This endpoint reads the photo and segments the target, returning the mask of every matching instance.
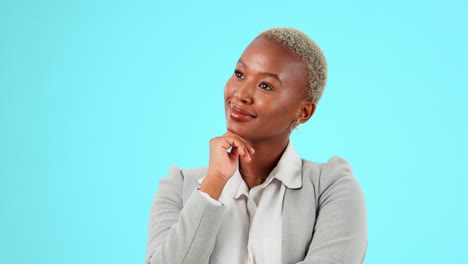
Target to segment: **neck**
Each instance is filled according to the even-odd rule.
[[[262,178],[263,180],[267,178],[271,172],[276,166],[286,148],[289,141],[289,137],[279,140],[267,140],[255,142],[250,142],[252,146],[255,150],[255,154],[252,156],[252,160],[248,163],[240,159],[239,169],[244,180],[249,188],[249,189],[259,184],[258,178]]]

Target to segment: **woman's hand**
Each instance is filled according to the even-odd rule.
[[[218,199],[226,183],[233,175],[238,165],[239,157],[243,158],[245,162],[251,162],[251,157],[255,152],[251,145],[243,138],[229,131],[222,136],[214,138],[210,140],[210,152],[209,167],[207,176],[204,180],[200,188],[200,190],[208,194],[214,199]]]
[[[238,164],[239,156],[244,159],[245,162],[251,162],[251,155],[254,154],[254,150],[246,140],[231,132],[226,132],[223,136],[214,138],[210,140],[210,157],[208,174],[214,175],[227,182],[233,175],[236,170]]]

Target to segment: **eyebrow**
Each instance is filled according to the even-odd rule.
[[[281,80],[277,74],[266,72],[262,72],[259,74],[266,76],[272,77],[276,79],[281,85],[283,84]],[[238,61],[238,63],[244,65],[242,66],[248,67],[240,58]]]

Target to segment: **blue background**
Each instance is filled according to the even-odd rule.
[[[160,178],[165,176],[169,167],[175,163],[184,168],[207,165],[209,139],[224,132],[223,88],[244,48],[261,31],[274,26],[293,26],[305,31],[322,47],[329,64],[329,83],[315,115],[292,140],[299,154],[306,159],[322,162],[335,155],[340,155],[350,162],[366,196],[369,226],[369,245],[365,263],[461,263],[466,258],[468,230],[467,200],[468,68],[468,5],[466,1],[261,1],[212,2],[142,1],[54,1],[0,0],[0,263],[144,263],[149,208]]]

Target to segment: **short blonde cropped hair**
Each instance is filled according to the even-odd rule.
[[[297,29],[288,27],[277,27],[266,30],[257,37],[264,37],[271,40],[276,41],[286,47],[295,55],[306,64],[308,71],[308,96],[310,101],[318,103],[323,93],[327,79],[327,65],[325,57],[319,46],[308,36],[303,32]]]

